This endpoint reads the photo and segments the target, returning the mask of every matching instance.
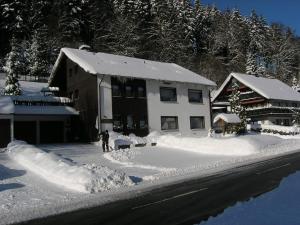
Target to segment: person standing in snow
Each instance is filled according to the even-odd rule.
[[[109,144],[108,146],[109,140],[109,134],[107,129],[106,131],[101,133],[102,145],[103,152],[105,152],[105,148],[106,149],[108,153],[109,151]]]

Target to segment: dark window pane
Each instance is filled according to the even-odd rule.
[[[202,90],[188,90],[189,103],[190,102],[203,103],[203,101]]]
[[[204,117],[190,117],[190,125],[191,129],[205,129],[205,121]]]
[[[134,129],[134,125],[133,116],[131,115],[127,115],[127,129]]]
[[[112,96],[115,97],[120,97],[121,96],[121,92],[120,87],[119,85],[112,85]]]
[[[137,88],[137,93],[138,97],[140,97],[141,98],[146,97],[145,88],[140,86]]]
[[[79,98],[79,90],[75,90],[74,94],[74,98],[75,100]]]
[[[147,120],[145,116],[143,116],[140,118],[139,125],[140,129],[147,129],[148,127]]]
[[[131,86],[126,86],[125,89],[125,93],[126,97],[134,97],[133,87]]]
[[[178,130],[178,117],[161,117],[161,129],[164,130]]]
[[[160,89],[160,97],[161,101],[168,101],[175,102],[177,101],[177,97],[176,88],[162,87]]]
[[[73,70],[71,69],[69,69],[69,77],[72,77],[73,73]]]
[[[120,115],[114,115],[113,118],[113,129],[116,130],[123,130],[123,124],[122,119]]]

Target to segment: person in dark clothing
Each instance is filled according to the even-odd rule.
[[[102,143],[102,148],[104,153],[107,149],[107,152],[109,152],[109,144],[108,146],[109,140],[109,134],[107,129],[106,131],[101,133]]]

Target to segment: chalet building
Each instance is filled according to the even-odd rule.
[[[120,132],[126,134],[134,133],[139,136],[144,136],[152,131],[177,132],[187,133],[204,131],[210,128],[211,121],[210,110],[210,100],[209,93],[211,88],[215,87],[215,83],[176,64],[158,62],[103,53],[96,53],[85,50],[62,48],[53,70],[49,82],[49,86],[59,87],[60,96],[68,97],[73,100],[75,109],[80,113],[80,122],[81,137],[88,140],[95,140],[99,132],[106,130]]]
[[[49,88],[44,88],[47,84],[43,83],[20,81],[23,95],[19,96],[5,96],[0,94],[0,148],[6,147],[9,142],[15,139],[19,140],[23,140],[31,144],[52,143],[60,143],[74,140],[76,128],[72,125],[76,123],[76,118],[78,118],[78,112],[72,107],[72,101],[68,98],[55,97]],[[0,89],[4,88],[5,80],[0,80]],[[54,92],[58,90],[54,88]]]
[[[239,87],[241,103],[246,109],[248,118],[253,122],[258,122],[262,124],[291,126],[296,112],[300,112],[300,94],[284,83],[278,80],[251,75],[235,73],[231,73],[212,98],[213,106],[213,114],[230,112],[229,96],[232,91],[232,86],[234,82],[238,83]]]

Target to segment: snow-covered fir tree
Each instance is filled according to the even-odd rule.
[[[21,75],[21,71],[20,64],[21,64],[20,59],[20,46],[16,38],[13,37],[11,41],[11,50],[9,54],[8,52],[6,63],[4,67],[4,70],[7,74],[5,85],[5,87],[4,94],[9,95],[21,95],[21,91],[20,86],[18,80],[19,75]]]
[[[50,64],[49,61],[49,57],[47,37],[48,32],[46,25],[43,26],[35,31],[32,37],[32,43],[31,43],[29,59],[30,63],[30,76],[34,77],[37,81],[40,77],[48,77],[49,75],[49,68]]]
[[[246,73],[250,75],[256,75],[258,70],[257,61],[257,59],[255,53],[254,53],[250,51],[247,54],[246,69]]]
[[[246,128],[246,113],[245,106],[244,108],[241,104],[240,97],[239,85],[237,81],[233,81],[232,86],[232,91],[229,97],[229,101],[231,109],[231,112],[234,113],[238,115],[241,121],[241,122],[240,126],[237,126],[235,132],[240,133],[240,132],[244,132]]]
[[[29,15],[29,1],[15,0],[2,0],[0,3],[0,13],[1,13],[4,20],[1,24],[8,31],[10,35],[12,35],[17,38],[20,38],[26,36],[29,32],[28,13]]]
[[[78,44],[81,40],[80,33],[81,35],[82,17],[82,11],[81,7],[82,1],[80,0],[61,0],[59,4],[60,10],[60,14],[58,22],[58,30],[59,28],[61,42],[63,46],[76,46],[76,48]]]
[[[298,90],[300,86],[299,87],[299,82],[296,76],[294,76],[292,82],[292,87],[294,90]]]

